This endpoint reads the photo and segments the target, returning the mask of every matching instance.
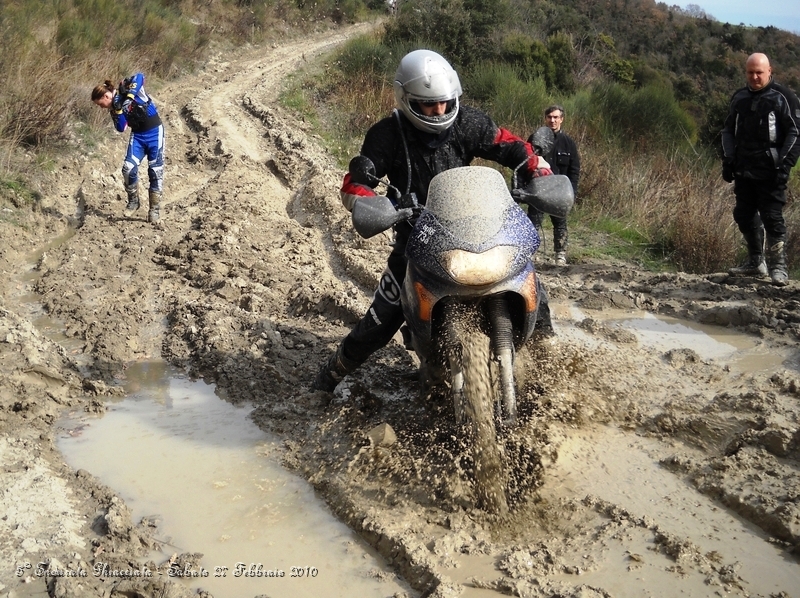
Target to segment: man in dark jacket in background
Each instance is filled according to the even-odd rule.
[[[748,256],[742,266],[730,269],[732,275],[761,276],[769,275],[774,286],[785,286],[789,280],[786,259],[786,228],[783,212],[786,201],[786,188],[790,173],[800,154],[800,102],[792,91],[774,81],[769,60],[765,54],[753,53],[746,61],[747,85],[734,93],[722,133],[723,163],[723,179],[727,182],[734,182],[735,206],[733,213],[734,219],[747,244]],[[765,232],[766,236],[766,263],[764,257]]]
[[[555,134],[555,140],[552,153],[544,157],[549,163],[553,174],[566,175],[571,181],[574,193],[577,198],[578,185],[580,174],[580,158],[575,141],[561,130],[565,114],[564,108],[558,104],[549,107],[544,111],[545,123]],[[568,242],[567,219],[550,215],[553,226],[553,241],[556,265],[563,266],[567,265],[567,248]],[[529,206],[529,217],[541,235],[543,213]],[[527,140],[532,143],[533,135]]]

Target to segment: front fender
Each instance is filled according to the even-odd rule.
[[[522,270],[500,283],[481,288],[463,286],[445,283],[440,279],[425,275],[425,272],[409,263],[406,276],[401,291],[401,299],[405,320],[415,339],[415,348],[426,354],[430,352],[434,334],[436,317],[441,311],[438,307],[444,299],[480,304],[489,295],[506,294],[509,298],[509,304],[514,332],[515,347],[519,348],[533,333],[540,299],[538,276],[531,261]]]

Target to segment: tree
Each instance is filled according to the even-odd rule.
[[[577,68],[577,54],[573,45],[571,36],[563,32],[558,32],[548,37],[546,44],[549,55],[552,60],[554,67],[554,84],[562,91],[568,93],[574,92],[575,88],[575,72]]]

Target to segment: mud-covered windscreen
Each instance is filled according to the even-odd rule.
[[[437,175],[431,181],[427,199],[426,208],[433,213],[442,225],[451,231],[454,236],[470,243],[478,244],[494,236],[500,229],[506,217],[507,211],[514,203],[502,175],[492,168],[479,166],[467,166],[448,170]]]

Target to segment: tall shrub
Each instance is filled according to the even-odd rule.
[[[554,76],[553,83],[559,90],[565,93],[574,93],[576,84],[575,81],[575,74],[578,64],[577,55],[572,42],[571,36],[563,32],[558,32],[549,36],[546,41],[546,47],[553,64],[554,70]]]
[[[389,45],[422,47],[438,51],[456,67],[467,65],[474,61],[478,46],[472,33],[470,16],[464,9],[462,0],[408,0],[400,3],[398,16],[386,24],[385,42]]]
[[[486,62],[477,65],[466,74],[462,79],[467,97],[481,104],[491,115],[495,121],[525,137],[540,125],[542,112],[550,100],[545,82],[541,78],[523,82],[517,75],[516,69],[508,65]]]
[[[609,138],[622,139],[641,150],[663,151],[665,146],[670,147],[692,143],[696,140],[697,132],[695,122],[675,99],[670,89],[660,85],[649,85],[635,90],[629,87],[614,83],[602,83],[593,87],[591,94],[591,117],[601,123],[602,133]]]

